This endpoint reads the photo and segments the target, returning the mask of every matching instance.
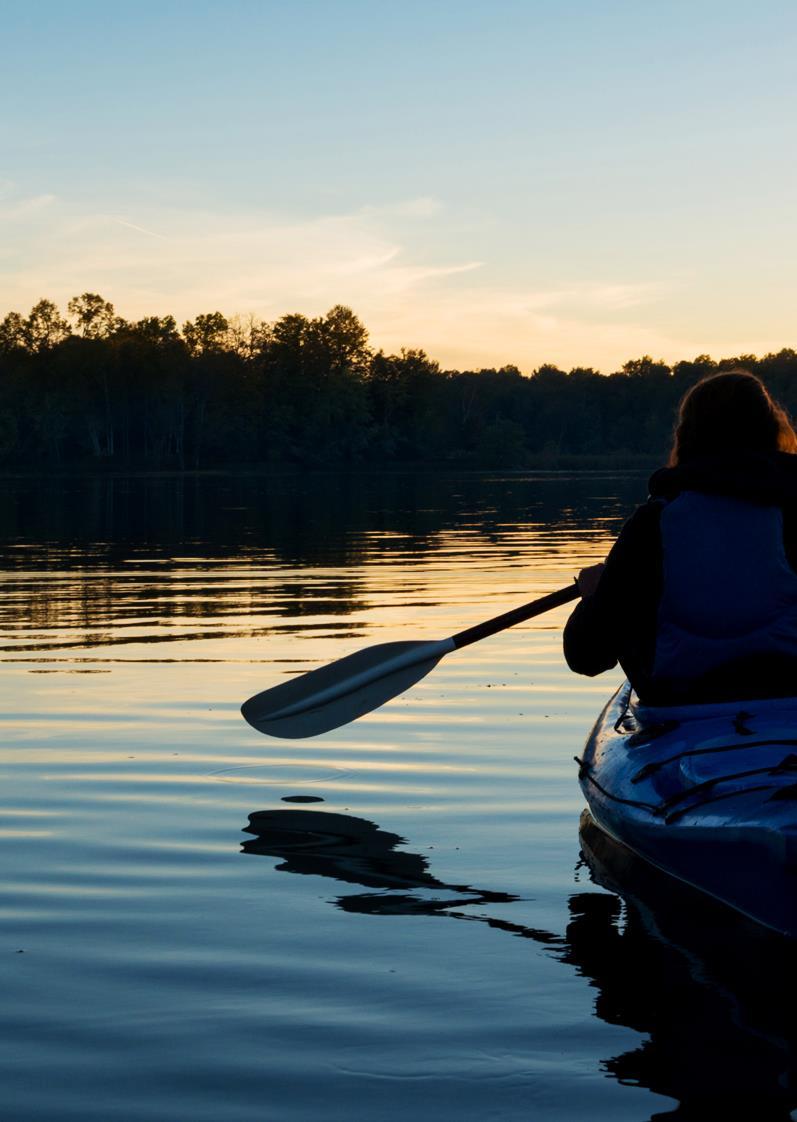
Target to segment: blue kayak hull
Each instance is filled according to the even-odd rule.
[[[580,782],[593,819],[602,830],[659,868],[781,934],[797,938],[797,698],[652,710],[637,705],[627,684],[612,697],[590,734],[580,766]]]

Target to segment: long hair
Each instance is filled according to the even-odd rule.
[[[720,454],[729,455],[747,452],[764,453],[778,451],[796,453],[797,449],[797,435],[786,412],[771,396],[762,381],[746,370],[735,370],[709,376],[696,383],[684,396],[680,403],[669,465],[675,466],[693,458]]]

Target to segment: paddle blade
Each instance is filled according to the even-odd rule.
[[[342,726],[375,709],[409,688],[428,674],[446,653],[454,649],[452,641],[448,639],[434,642],[408,641],[381,644],[362,650],[257,694],[246,701],[241,708],[242,715],[252,727],[267,735],[291,739],[315,736]]]

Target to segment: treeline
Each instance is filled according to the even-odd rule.
[[[216,311],[179,325],[171,315],[127,322],[99,295],[86,293],[69,301],[66,316],[50,300],[39,301],[27,316],[11,311],[0,323],[0,463],[9,466],[91,465],[193,468],[262,464],[319,466],[358,463],[386,464],[431,462],[478,467],[556,466],[579,458],[660,458],[668,448],[675,406],[686,388],[708,372],[742,366],[759,374],[792,413],[797,412],[797,353],[790,349],[764,356],[740,355],[716,361],[705,355],[670,366],[645,355],[607,376],[581,366],[567,372],[546,364],[524,377],[515,366],[474,371],[445,371],[421,349],[389,354],[369,348],[367,330],[351,310],[339,305],[317,319],[291,313],[270,324],[253,318],[229,320]]]

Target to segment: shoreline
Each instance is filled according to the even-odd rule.
[[[629,456],[586,456],[564,455],[555,459],[548,457],[531,458],[524,466],[477,465],[437,461],[414,461],[398,464],[375,464],[371,463],[314,465],[288,464],[248,464],[193,468],[166,466],[157,468],[136,466],[75,464],[43,467],[0,467],[0,479],[56,478],[210,478],[251,476],[300,477],[319,475],[361,476],[418,474],[472,476],[501,474],[516,477],[535,475],[589,474],[646,473],[654,471],[664,463],[665,457]]]

